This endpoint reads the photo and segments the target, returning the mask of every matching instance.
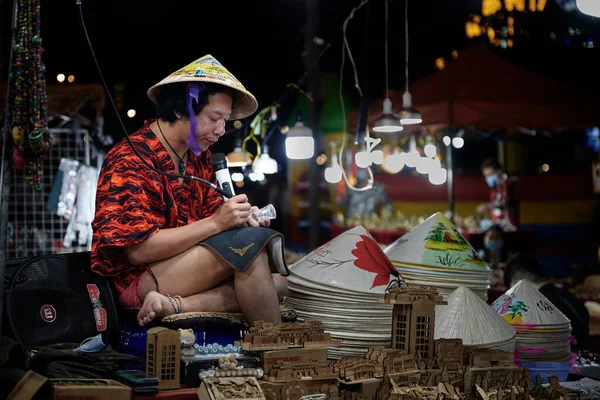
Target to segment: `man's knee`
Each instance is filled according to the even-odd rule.
[[[287,294],[287,288],[288,290],[287,282],[287,278],[279,274],[273,274],[273,278],[274,284],[277,294],[279,301],[282,301]]]

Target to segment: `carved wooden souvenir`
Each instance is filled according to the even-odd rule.
[[[447,304],[435,289],[415,286],[411,287],[405,286],[401,287],[393,287],[386,293],[384,303],[393,304],[392,347],[404,354],[414,354],[425,359],[433,358],[434,352],[435,305]]]
[[[233,378],[209,378],[203,379],[198,392],[198,396],[200,400],[257,400],[266,400],[260,385],[255,377],[237,377]]]
[[[325,333],[321,322],[316,320],[309,320],[302,322],[284,323],[276,324],[259,321],[250,329],[250,333],[245,334],[243,341],[241,343],[243,349],[247,351],[255,351],[278,350],[292,348],[321,349],[331,347],[336,347],[340,345],[340,340],[332,339],[330,333]]]
[[[266,400],[281,400],[281,386],[269,382],[263,381],[259,381],[260,386],[262,390]]]
[[[180,333],[176,330],[170,330],[164,327],[155,327],[147,330],[147,340],[146,373],[150,376],[155,377],[159,379],[159,390],[180,389],[180,364],[181,350]]]
[[[302,382],[295,381],[289,382],[284,385],[281,390],[281,400],[299,400],[301,397],[309,395],[309,391],[306,385],[305,386]]]
[[[284,362],[273,365],[269,372],[267,379],[271,382],[287,382],[297,380],[309,379],[312,380],[325,380],[338,379],[338,374],[334,372],[334,367],[327,365],[323,365],[317,362]]]

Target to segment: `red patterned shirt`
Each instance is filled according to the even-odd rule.
[[[94,233],[91,254],[91,269],[101,275],[111,277],[117,293],[121,294],[133,281],[145,271],[146,265],[133,265],[128,261],[124,250],[149,238],[162,229],[180,227],[210,216],[215,213],[224,200],[214,189],[197,181],[185,180],[180,184],[177,178],[164,176],[150,169],[142,163],[132,150],[125,138],[107,153],[101,169],[97,188],[95,217],[92,225]],[[146,121],[142,129],[129,136],[138,152],[148,163],[165,172],[175,174],[176,168],[168,152],[149,127],[150,121]],[[197,156],[190,152],[185,175],[191,175],[216,183],[216,177],[210,162],[210,153],[208,150]]]

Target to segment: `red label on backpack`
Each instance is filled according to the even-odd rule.
[[[98,288],[96,284],[87,284],[87,288],[89,295],[91,301],[94,306],[93,313],[94,311],[95,323],[98,331],[105,331],[107,327],[107,314],[106,310],[102,305],[100,301],[100,293]]]
[[[43,320],[48,323],[53,323],[56,318],[56,311],[54,307],[50,305],[46,304],[41,307],[40,311],[40,315]]]
[[[105,331],[107,327],[107,314],[105,308],[94,308],[94,313],[96,326],[98,331]]]
[[[90,298],[91,301],[94,302],[94,300],[98,300],[100,299],[99,290],[96,284],[87,284],[87,288]]]

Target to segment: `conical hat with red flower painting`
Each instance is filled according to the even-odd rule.
[[[389,286],[397,284],[402,281],[400,274],[393,266],[379,245],[363,226],[358,226],[343,233],[304,257],[289,268],[292,276],[324,287],[331,288],[340,293],[365,293],[377,295],[384,293]]]
[[[489,272],[490,270],[484,260],[479,257],[477,253],[461,233],[442,213],[439,212],[433,215],[383,250],[395,266],[424,266],[436,270],[448,270],[467,273],[480,272]]]

